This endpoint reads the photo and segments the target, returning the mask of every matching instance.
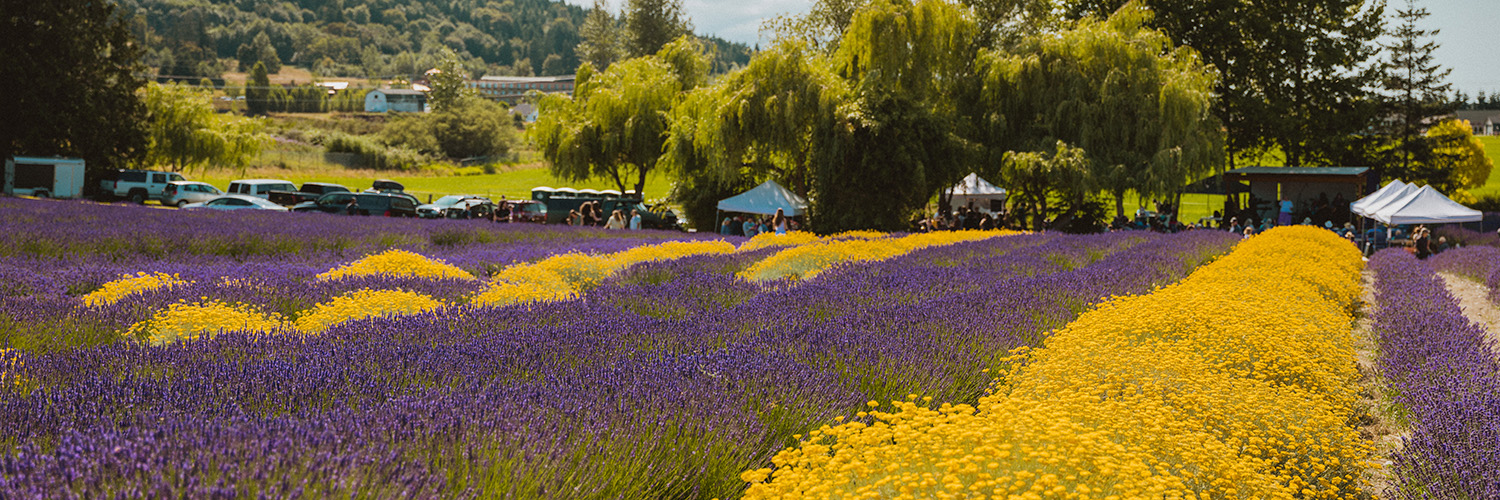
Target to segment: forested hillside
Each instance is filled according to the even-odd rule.
[[[147,49],[145,63],[164,75],[218,77],[225,72],[244,71],[257,60],[267,59],[274,72],[277,63],[307,68],[318,74],[373,78],[411,77],[435,66],[437,53],[445,46],[457,52],[472,75],[555,75],[572,73],[580,62],[575,52],[586,9],[546,0],[119,0],[132,20],[132,29]],[[719,48],[715,68],[720,71],[749,60],[748,47],[710,39]]]

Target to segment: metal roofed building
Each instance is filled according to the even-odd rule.
[[[530,77],[495,76],[486,76],[476,80],[471,80],[466,83],[468,87],[484,97],[514,105],[520,102],[527,92],[534,90],[547,93],[563,93],[571,95],[574,89],[575,75],[564,75],[560,76]]]
[[[427,96],[425,92],[411,89],[376,89],[368,92],[365,97],[365,112],[382,113],[390,111],[399,112],[427,112]]]

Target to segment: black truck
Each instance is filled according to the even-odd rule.
[[[298,191],[268,191],[268,199],[272,202],[285,206],[294,206],[300,203],[317,200],[320,196],[331,193],[351,191],[346,187],[338,184],[314,182],[308,182],[303,184]]]

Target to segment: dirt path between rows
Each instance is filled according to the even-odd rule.
[[[1490,340],[1492,349],[1500,351],[1500,308],[1488,300],[1489,289],[1484,285],[1475,281],[1453,273],[1438,273],[1444,280],[1448,291],[1457,298],[1465,316],[1485,330],[1486,337]]]
[[[1379,466],[1366,470],[1367,491],[1374,500],[1387,500],[1395,497],[1391,487],[1393,482],[1390,457],[1401,448],[1404,438],[1409,434],[1402,422],[1398,419],[1389,394],[1389,390],[1378,369],[1379,350],[1373,327],[1373,317],[1376,307],[1374,285],[1374,273],[1367,269],[1362,276],[1363,291],[1362,304],[1353,333],[1356,349],[1356,360],[1360,378],[1360,386],[1358,416],[1360,433],[1374,445],[1375,449],[1371,460]]]

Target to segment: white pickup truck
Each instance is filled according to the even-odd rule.
[[[186,180],[179,173],[138,170],[117,170],[105,173],[101,183],[102,194],[107,198],[125,198],[135,203],[144,204],[146,200],[162,200],[166,188],[169,182]]]

